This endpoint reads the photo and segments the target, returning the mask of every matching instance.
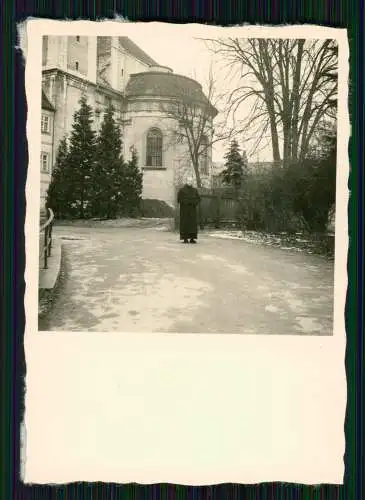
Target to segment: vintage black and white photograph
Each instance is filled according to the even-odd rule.
[[[267,27],[253,26],[231,27],[114,21],[76,21],[28,20],[20,40],[24,55],[29,161],[27,179],[25,310],[26,399],[23,432],[23,474],[26,482],[49,484],[83,481],[195,484],[284,482],[312,484],[341,483],[344,472],[346,391],[344,314],[346,294],[347,220],[350,122],[348,116],[348,52],[346,31],[316,26]]]
[[[161,30],[153,39],[138,31],[135,36],[122,36],[43,35],[42,43],[39,271],[39,331],[154,332],[244,334],[333,335],[338,63],[338,47],[336,39],[296,38],[172,37]]]

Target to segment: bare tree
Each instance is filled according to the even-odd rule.
[[[236,133],[243,134],[255,139],[252,155],[267,137],[271,143],[273,158],[275,162],[303,159],[307,156],[311,141],[318,127],[323,120],[336,118],[337,88],[337,66],[338,54],[335,40],[273,39],[246,39],[230,38],[228,39],[209,39],[204,41],[212,52],[224,59],[229,70],[238,73],[239,84],[228,96],[226,113],[230,118]],[[252,102],[251,110],[244,120],[237,120],[237,110],[241,111],[244,104],[248,104]]]
[[[202,174],[208,168],[209,158],[213,144],[226,139],[230,136],[230,132],[227,132],[224,120],[214,126],[213,121],[219,112],[216,106],[220,99],[216,91],[214,78],[211,70],[205,94],[199,85],[193,84],[190,88],[183,89],[177,85],[171,94],[176,97],[160,103],[160,110],[169,121],[169,141],[166,147],[181,147],[184,152],[184,159],[193,169],[198,187],[202,187]]]

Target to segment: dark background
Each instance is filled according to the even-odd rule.
[[[364,76],[364,13],[361,1],[323,1],[313,0],[299,3],[288,1],[284,3],[264,1],[248,2],[203,1],[191,3],[181,1],[161,2],[132,1],[126,2],[102,0],[71,2],[43,0],[3,0],[1,4],[0,96],[1,136],[0,141],[1,233],[0,305],[1,343],[1,405],[1,499],[83,499],[154,498],[193,499],[197,498],[248,499],[339,499],[348,500],[365,498],[363,473],[365,469],[364,459],[363,434],[365,417],[363,410],[364,387],[363,298],[363,239],[364,103],[363,98]],[[113,18],[116,13],[134,21],[163,21],[175,23],[198,22],[225,26],[245,23],[256,24],[315,24],[347,28],[350,44],[350,115],[352,126],[352,135],[349,147],[351,165],[349,215],[350,248],[348,262],[349,285],[347,294],[346,317],[347,339],[346,366],[348,381],[348,403],[345,430],[346,435],[345,482],[343,486],[318,485],[308,486],[278,483],[249,486],[228,484],[199,487],[172,485],[111,485],[78,483],[65,486],[23,486],[19,479],[19,426],[23,411],[25,366],[23,340],[25,317],[24,308],[25,272],[24,226],[26,205],[25,198],[25,185],[27,172],[26,109],[24,74],[20,50],[16,48],[16,24],[30,16],[57,19],[94,19]]]

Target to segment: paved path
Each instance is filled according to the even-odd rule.
[[[333,295],[333,264],[320,257],[247,243],[243,241],[222,239],[201,235],[197,245],[184,245],[179,242],[176,234],[154,229],[99,229],[60,227],[54,230],[63,240],[65,252],[65,275],[52,309],[39,326],[40,330],[122,332],[180,332],[268,334],[305,334],[332,335]]]

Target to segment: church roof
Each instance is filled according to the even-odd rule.
[[[202,87],[199,83],[192,79],[187,77],[169,72],[150,71],[150,72],[139,73],[131,75],[125,90],[126,97],[165,97],[180,98],[184,99],[189,98],[193,101],[211,106],[212,114],[215,116],[218,112],[203,93]]]
[[[44,91],[42,89],[42,109],[48,110],[51,111],[55,111],[55,109],[53,105],[50,102]]]
[[[121,46],[133,56],[137,59],[143,63],[144,63],[149,66],[154,66],[159,64],[154,61],[154,60],[139,47],[129,38],[127,37],[119,37],[119,42]]]

